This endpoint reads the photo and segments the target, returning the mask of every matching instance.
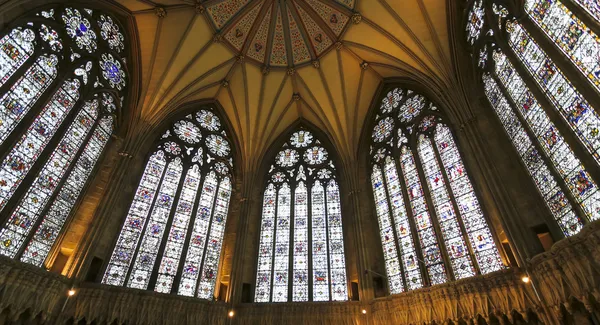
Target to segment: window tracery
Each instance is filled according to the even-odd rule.
[[[149,158],[106,270],[102,282],[108,284],[182,295],[211,300],[215,292],[223,238],[232,188],[231,178],[232,162],[230,143],[219,119],[210,108],[204,108],[173,123],[160,139],[156,150]]]
[[[303,127],[294,132],[276,155],[275,160],[268,173],[266,188],[264,192],[256,281],[255,302],[343,301],[348,300],[347,281],[345,262],[340,195],[335,166],[327,150],[314,134]]]
[[[492,49],[483,63],[478,66],[483,69],[482,78],[486,95],[548,207],[550,213],[567,237],[578,233],[585,224],[600,217],[600,199],[597,183],[586,167],[594,169],[598,166],[586,166],[581,162],[587,158],[577,154],[573,148],[580,147],[592,157],[595,164],[599,164],[598,145],[600,119],[596,110],[587,100],[580,90],[572,84],[562,70],[572,68],[555,63],[549,52],[535,40],[527,29],[499,4],[491,3],[493,15],[506,24],[500,24],[500,35],[506,35],[506,40],[490,32],[475,47]],[[527,0],[523,8],[534,23],[532,28],[539,28],[560,49],[562,53],[594,88],[599,89],[596,74],[598,37],[559,0],[547,1]],[[539,88],[550,104],[545,106],[528,86],[526,79],[532,80]],[[507,47],[513,52],[516,62],[509,55],[502,52],[496,42],[506,42]],[[484,24],[483,31],[490,31],[496,27]],[[551,111],[556,111],[561,121],[554,120]],[[585,1],[576,1],[579,5],[586,6]],[[520,62],[525,69],[520,71]]]
[[[480,273],[485,274],[502,269],[503,265],[495,242],[468,176],[449,127],[445,125],[436,106],[423,96],[411,90],[392,88],[383,99],[399,94],[400,99],[394,109],[389,109],[383,103],[375,118],[375,128],[372,135],[371,158],[372,169],[371,178],[390,291],[393,294],[473,276]],[[378,127],[384,122],[391,130],[386,137],[379,136]]]
[[[122,105],[128,81],[124,57],[127,53],[125,39],[119,26],[110,16],[97,10],[58,5],[21,18],[11,24],[11,28],[0,33],[0,90],[3,94],[0,100],[0,146],[7,148],[0,164],[0,210],[7,219],[0,219],[0,254],[39,266],[43,265],[69,219],[72,210],[82,193],[115,128],[115,118]],[[113,52],[108,35],[102,35],[96,21],[102,17],[110,26],[112,35],[121,41],[120,53]],[[106,73],[106,57],[111,59],[111,73],[118,77],[118,85]]]

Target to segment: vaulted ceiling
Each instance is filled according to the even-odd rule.
[[[138,29],[141,58],[141,86],[138,112],[145,125],[154,125],[183,104],[194,100],[212,98],[218,100],[231,122],[247,167],[251,168],[260,163],[259,159],[276,137],[298,118],[306,119],[330,135],[341,155],[351,159],[356,153],[360,132],[375,92],[383,78],[421,74],[440,86],[450,87],[453,79],[450,59],[446,0],[209,0],[197,2],[192,0],[116,0],[133,13]]]

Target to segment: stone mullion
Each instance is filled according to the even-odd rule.
[[[293,248],[295,243],[294,233],[295,213],[295,205],[296,199],[295,195],[297,187],[297,183],[295,186],[290,185],[290,195],[291,193],[290,202],[290,217],[289,230],[288,259],[288,295],[288,302],[293,301],[293,280],[294,269],[293,260],[294,256],[293,252],[294,252]]]
[[[508,44],[502,40],[498,42],[503,52],[515,68],[515,74],[517,72],[529,90],[531,91],[541,107],[551,120],[569,145],[575,155],[583,164],[588,172],[597,184],[600,183],[600,167],[588,150],[577,137],[575,133],[547,97],[545,93],[533,79],[530,73]],[[504,87],[504,84],[498,79],[498,83]],[[512,97],[508,96],[511,103],[516,104],[512,101]],[[503,92],[508,95],[507,91]]]
[[[187,176],[187,172],[191,170],[191,166],[187,166],[183,164],[182,172],[179,179],[179,184],[175,195],[172,203],[171,210],[168,217],[165,225],[163,234],[153,267],[148,283],[148,290],[155,290],[154,286],[155,287],[158,276],[158,273],[160,265],[172,226],[173,220],[177,210],[179,201],[185,184],[185,179]]]
[[[521,115],[520,112],[515,112],[515,115],[523,126],[528,136],[531,140],[532,144],[535,148],[553,176],[558,180],[557,183],[560,188],[567,197],[578,215],[580,216],[585,225],[588,221],[585,213],[578,202],[573,196],[560,173],[557,170],[557,168],[547,155],[547,154],[541,146],[538,139],[528,123]],[[493,74],[493,77],[498,85],[500,90],[510,105],[512,110],[517,110],[517,106],[508,93],[501,81]],[[558,222],[554,218],[554,214],[551,212],[552,220],[552,224],[556,224]],[[564,238],[564,234],[561,230],[561,238]]]
[[[220,190],[220,185],[222,184],[222,180],[218,180],[215,189],[215,193],[212,204],[211,211],[209,217],[209,221],[205,238],[205,242],[203,252],[203,256],[200,264],[198,269],[199,273],[198,279],[196,281],[196,292],[194,296],[198,296],[199,287],[202,276],[202,271],[207,254],[208,250],[208,243],[210,235],[212,228],[214,216],[216,208],[216,204]],[[215,276],[215,280],[217,278],[218,270]],[[213,289],[213,297],[214,295],[214,287]]]
[[[42,53],[42,47],[36,46],[32,55],[18,68],[15,71],[5,82],[0,88],[0,94],[6,94],[19,79],[24,76],[27,70],[31,67],[36,64],[37,59],[42,55],[48,53]],[[53,83],[56,79],[52,81]]]
[[[81,156],[96,130],[99,126],[99,123],[102,118],[101,114],[99,114],[91,128],[89,130],[85,138],[81,143],[74,158],[71,160],[71,164],[64,173],[57,185],[54,191],[39,214],[38,217],[29,234],[15,257],[15,259],[20,258],[24,252],[25,249],[35,234],[38,228],[44,219],[45,214],[48,212],[54,201],[64,185],[66,181],[77,164],[78,160]],[[78,121],[72,120],[69,126]],[[54,246],[58,241],[58,236],[57,239],[53,245]],[[81,107],[78,111],[80,111],[85,108]],[[60,231],[62,233],[64,228],[64,224],[63,227]],[[18,208],[18,203],[14,206]],[[87,183],[90,178],[88,177]],[[48,160],[43,163],[45,164]]]
[[[173,281],[173,284],[171,288],[171,294],[177,294],[180,284],[188,253],[192,234],[193,234],[195,223],[202,194],[204,190],[203,185],[208,175],[202,175],[202,172],[200,177],[199,182],[195,200],[191,213],[191,216],[188,225],[188,229],[187,229],[182,252],[180,256],[180,262],[178,265],[177,271]],[[202,271],[199,268],[198,272]]]
[[[273,292],[275,262],[275,256],[277,241],[277,222],[279,206],[279,195],[281,188],[278,189],[275,187],[276,192],[274,204],[275,202],[273,222],[272,256],[271,257],[271,275],[270,279],[269,298],[269,302],[272,302]],[[262,220],[264,211],[261,214],[261,224]],[[259,238],[259,251],[260,249],[260,240],[263,238]],[[262,209],[264,210],[264,205]],[[263,202],[264,204],[264,197]],[[260,255],[259,258],[260,260]]]
[[[525,16],[518,20],[523,27],[537,43],[546,54],[558,67],[565,76],[589,103],[596,112],[600,114],[600,93],[592,87],[586,75],[577,68],[573,62],[559,49],[557,44],[544,33],[537,24],[533,22],[529,16]]]
[[[46,144],[13,194],[7,201],[2,211],[14,211],[22,197],[23,197],[43,167],[54,150],[59,145],[60,141],[71,124],[69,122],[75,120],[75,117],[83,107],[84,101],[84,95],[80,93],[79,99],[74,103],[72,108],[66,115],[50,139]],[[10,152],[25,133],[33,121],[38,116],[39,112],[38,110],[35,116],[30,116],[32,120],[27,122],[27,128],[24,128],[23,132],[13,132],[10,136],[18,136],[10,148],[2,148],[0,150],[7,149],[2,156],[2,161],[5,160]],[[4,225],[10,217],[10,213],[5,213],[4,218],[0,217],[1,224]],[[37,107],[41,110],[46,105]],[[22,124],[25,120],[23,118]],[[9,141],[7,140],[4,145]]]
[[[562,3],[579,19],[589,28],[597,35],[600,35],[600,22],[596,19],[578,4],[571,0],[561,0]]]
[[[463,216],[458,207],[457,200],[451,187],[451,184],[442,160],[434,138],[431,135],[430,139],[433,150],[444,181],[444,186],[447,192],[448,192],[449,198],[455,211],[455,215],[462,233],[464,234],[463,238],[467,246],[474,267],[478,275],[482,274],[481,269],[475,254],[470,238],[463,220]],[[462,177],[468,177],[468,174]]]
[[[0,146],[0,158],[3,162],[7,155],[16,144],[45,106],[50,103],[52,98],[63,85],[72,70],[72,65],[67,65],[57,69],[56,77],[47,88],[32,105],[28,112],[16,126],[14,130],[10,133]],[[79,97],[73,108],[77,107],[80,102],[82,97],[81,90],[78,91]],[[44,155],[39,154],[38,160]],[[56,131],[55,136],[60,132]],[[6,205],[5,209],[10,206]]]
[[[427,204],[432,226],[434,227],[437,240],[441,256],[442,254],[443,261],[446,266],[446,273],[450,282],[456,280],[452,264],[452,260],[450,259],[444,238],[435,207],[436,207],[431,197],[431,192],[427,183],[427,179],[422,168],[423,166],[419,154],[417,141],[414,142],[413,158],[415,162],[415,167],[419,177],[423,196]]]
[[[329,244],[329,236],[330,238],[329,229],[329,215],[328,206],[329,204],[327,198],[327,188],[328,184],[323,181],[324,195],[324,215],[325,223],[326,245],[326,255],[328,270],[328,277],[329,297],[329,301],[332,301],[332,287],[331,266],[331,254]],[[341,196],[340,198],[340,214],[341,212]]]
[[[308,301],[313,301],[313,287],[314,283],[313,268],[313,254],[312,247],[313,249],[312,240],[312,185],[307,182],[307,228],[308,234],[307,238],[308,264],[308,272],[307,276],[308,280]]]
[[[159,182],[153,199],[148,212],[144,220],[144,224],[138,241],[131,260],[131,264],[129,265],[127,273],[125,279],[124,286],[127,286],[129,281],[128,280],[134,267],[135,262],[137,258],[141,244],[143,241],[150,215],[152,214],[155,206],[155,204],[164,181],[165,176],[171,162],[167,160]],[[124,222],[126,222],[127,216],[129,213],[128,211],[125,217]],[[116,247],[116,241],[112,247]],[[136,188],[136,193],[139,186],[139,185]],[[150,160],[148,159],[146,166]],[[119,230],[122,230],[122,226]],[[118,241],[118,236],[116,240]]]
[[[405,203],[406,210],[410,227],[410,231],[412,236],[413,243],[417,257],[418,263],[422,267],[419,267],[423,281],[422,286],[431,286],[431,281],[428,270],[428,266],[425,262],[424,256],[420,239],[415,221],[414,213],[412,207],[412,203],[409,197],[408,192],[408,188],[404,177],[404,173],[403,169],[398,167],[402,166],[401,162],[396,158],[394,158],[394,161],[398,175],[398,179],[400,184],[402,196]]]
[[[390,201],[391,200],[391,196],[389,192],[388,182],[387,182],[385,170],[385,163],[381,163],[378,167],[380,168],[381,172],[384,189],[386,197],[386,203],[388,207],[389,214],[391,222],[391,226],[393,233],[394,238],[395,246],[397,250],[397,256],[401,272],[401,277],[403,281],[404,291],[408,291],[408,284],[405,273],[403,260],[402,247],[400,244],[400,238],[397,233],[396,228],[396,219],[393,213],[393,208]],[[388,279],[388,291],[389,289],[389,277]],[[377,203],[374,199],[374,203],[377,204]],[[407,206],[405,203],[405,209]]]

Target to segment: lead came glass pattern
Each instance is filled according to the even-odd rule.
[[[335,180],[330,180],[327,186],[327,218],[329,243],[328,243],[331,280],[332,301],[344,301],[348,298],[346,275],[343,236],[339,187]]]
[[[58,60],[55,55],[39,56],[36,61],[25,73],[21,78],[14,83],[10,89],[4,94],[0,100],[0,107],[3,108],[0,112],[0,143],[5,141],[19,123],[26,115],[39,98],[47,89],[56,77]]]
[[[454,277],[458,279],[474,276],[475,271],[464,237],[465,235],[460,227],[455,210],[452,203],[441,171],[439,167],[431,140],[424,135],[420,135],[418,142],[418,150],[426,180],[438,220],[452,266]]]
[[[473,45],[480,35],[483,27],[484,21],[484,17],[483,0],[475,0],[471,9],[468,15],[468,21],[466,30],[468,35],[467,37],[470,44]]]
[[[215,204],[214,212],[212,218],[211,227],[208,239],[208,245],[203,264],[203,268],[200,277],[198,292],[198,298],[211,299],[214,293],[218,266],[219,262],[226,219],[231,192],[231,184],[229,178],[225,178],[220,183]]]
[[[83,35],[68,32],[75,27],[57,18],[74,14],[85,27],[85,35],[96,35],[97,27],[85,23],[101,14],[88,9],[81,9],[60,5],[20,18],[11,23],[12,28],[4,32],[0,40],[0,85],[4,91],[0,97],[0,144],[14,143],[0,165],[0,210],[10,218],[0,229],[0,253],[41,267],[53,248],[84,188],[113,130],[113,116],[124,101],[128,78],[124,69],[125,61],[118,55],[112,55],[121,86],[116,92],[100,83],[101,72],[99,68],[102,57],[110,47],[105,37],[95,39],[94,50],[84,59],[77,53],[79,40]],[[124,37],[114,20],[115,35],[123,41],[122,54],[127,54]]]
[[[258,302],[270,302],[271,282],[272,258],[273,254],[275,221],[276,191],[274,184],[269,184],[264,193],[263,200],[263,205],[260,236],[256,286],[255,301]]]
[[[286,302],[288,299],[288,288],[290,236],[291,194],[290,188],[288,184],[284,183],[278,192],[276,224],[275,235],[276,233],[275,244],[273,278],[273,287],[272,302]]]
[[[581,206],[590,220],[597,220],[600,216],[600,194],[596,185],[564,139],[556,127],[543,110],[533,95],[503,53],[496,51],[493,56],[496,64],[496,73],[499,79],[505,86],[509,94],[517,106],[517,111],[528,124],[539,142],[544,152],[553,164],[574,197]]]
[[[213,301],[219,278],[219,267],[225,227],[232,190],[232,178],[233,158],[230,150],[226,152],[216,150],[212,151],[214,135],[218,135],[221,147],[230,149],[230,142],[219,118],[211,107],[205,107],[174,122],[157,141],[157,152],[150,158],[125,222],[103,279],[103,283],[121,286],[125,284],[129,287],[204,299]]]
[[[75,119],[75,123],[72,123],[61,140],[58,146],[50,156],[48,160],[35,179],[25,195],[21,200],[9,220],[8,224],[20,224],[21,227],[16,228],[13,236],[13,244],[9,246],[3,254],[8,256],[14,258],[18,250],[21,246],[39,217],[41,211],[48,201],[56,189],[60,180],[64,175],[75,157],[86,136],[93,126],[98,114],[98,101],[94,100],[86,103]]]
[[[487,74],[483,76],[483,80],[487,97],[503,125],[506,132],[522,160],[552,214],[564,233],[567,237],[575,234],[579,232],[583,226],[583,222],[581,218],[575,211],[558,184],[562,180],[556,179],[550,171],[551,167],[547,165],[533,144],[531,139],[523,126],[512,109],[508,101],[501,91],[500,87],[492,77]]]
[[[170,293],[177,270],[183,248],[188,227],[201,179],[200,168],[197,164],[187,171],[182,188],[178,203],[176,208],[172,226],[168,236],[165,250],[163,254],[159,269],[158,279],[156,284],[155,291],[163,293]]]
[[[510,36],[509,43],[514,51],[524,64],[540,87],[544,90],[548,97],[577,136],[596,160],[600,161],[600,122],[600,118],[593,108],[566,78],[559,69],[523,28],[520,24],[513,22],[508,22],[507,27]],[[514,69],[509,62],[505,62],[507,69]]]
[[[378,219],[386,269],[390,290],[391,294],[396,294],[404,291],[404,286],[401,271],[393,228],[388,206],[388,201],[381,171],[378,166],[374,166],[371,178],[375,200],[375,206]]]
[[[414,216],[420,243],[431,284],[433,285],[447,282],[448,280],[440,249],[434,228],[424,196],[424,194],[418,174],[414,158],[412,152],[406,147],[402,147],[403,152],[400,159],[405,181],[412,210]]]
[[[0,40],[0,85],[4,91],[0,99],[0,143],[14,142],[0,166],[0,209],[9,219],[0,230],[0,253],[41,267],[53,248],[84,188],[113,131],[113,116],[124,99],[124,91],[127,84],[127,75],[121,67],[113,71],[119,75],[121,88],[111,92],[99,82],[99,62],[109,46],[105,38],[96,39],[95,51],[84,59],[76,52],[80,36],[76,32],[70,39],[68,30],[73,27],[55,18],[77,12],[83,23],[100,14],[88,9],[79,9],[58,5],[53,8],[36,13],[33,17],[18,18],[12,25],[17,26],[5,32]],[[116,54],[113,58],[115,66],[124,67],[124,61]],[[89,35],[96,33],[96,27],[88,24],[86,28]],[[118,37],[125,41],[123,36],[117,29]],[[126,54],[124,42],[122,54]]]
[[[312,132],[301,127],[292,133],[275,157],[267,176],[267,184],[264,194],[257,268],[255,302],[348,301],[347,280],[343,239],[342,215],[339,188],[336,178],[335,165],[328,151]]]
[[[480,272],[485,274],[505,268],[489,228],[448,127],[443,124],[444,116],[435,104],[420,94],[408,89],[394,88],[384,98],[375,118],[370,151],[372,168],[371,178],[389,286],[391,294],[417,289],[427,285],[434,285],[474,276]],[[382,137],[377,129],[384,122],[390,125],[390,135]],[[425,179],[421,179],[421,170]]]
[[[21,261],[36,265],[41,266],[48,254],[59,233],[66,221],[71,209],[80,195],[94,167],[105,147],[113,131],[113,116],[105,116],[96,127],[92,136],[67,179],[63,184],[61,188],[48,211],[42,219],[42,222],[37,229],[33,238],[29,243],[22,256]]]
[[[586,10],[598,21],[600,21],[600,4],[598,1],[594,0],[574,0],[574,1]]]
[[[312,251],[313,267],[312,271],[313,285],[313,301],[329,301],[329,267],[327,257],[327,238],[325,208],[325,190],[320,181],[318,181],[313,185],[311,199],[312,197]]]
[[[177,158],[168,164],[161,185],[151,212],[147,222],[138,252],[129,277],[127,285],[132,288],[145,289],[148,283],[165,229],[171,210],[176,192],[180,181],[183,168],[181,160]]]
[[[297,186],[294,192],[294,210],[293,225],[294,229],[293,260],[293,301],[308,301],[308,213],[308,194],[304,182],[300,182]]]
[[[434,140],[438,151],[453,194],[457,204],[460,216],[463,222],[473,249],[481,273],[485,274],[500,270],[503,266],[499,253],[480,206],[460,155],[456,144],[451,133],[450,128],[442,124],[438,124],[434,136]]]
[[[408,290],[414,290],[422,287],[423,283],[415,248],[414,241],[402,192],[395,161],[389,155],[384,162],[385,178],[389,195],[389,199],[392,209],[396,231],[398,244],[400,247],[401,262],[403,267],[407,284],[406,285]]]
[[[541,29],[571,61],[596,88],[600,91],[600,38],[568,9],[561,1],[553,0],[527,0],[525,3],[525,10],[534,23],[538,25]],[[594,0],[575,0],[591,13],[595,15],[596,20],[600,21],[600,6],[598,2]]]
[[[19,141],[6,157],[0,168],[0,211],[4,208],[8,200],[14,193],[33,165],[67,114],[72,108],[79,96],[79,90],[80,82],[76,78],[75,80],[66,81],[42,111]]]
[[[165,154],[162,150],[153,154],[149,159],[126,218],[109,263],[103,278],[103,283],[120,286],[123,285],[141,234],[144,227],[163,175],[166,164]]]
[[[194,296],[197,286],[197,282],[201,268],[201,264],[206,244],[206,240],[210,222],[211,212],[212,212],[217,189],[217,181],[216,174],[211,172],[205,179],[192,233],[184,266],[181,283],[179,287],[179,294],[186,296]]]
[[[29,28],[17,27],[0,39],[0,76],[3,76],[0,80],[0,86],[4,84],[17,70],[26,61],[30,58],[34,51],[35,43],[35,34],[33,30]]]

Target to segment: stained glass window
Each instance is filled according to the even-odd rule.
[[[487,97],[546,204],[550,213],[567,237],[578,233],[586,223],[600,218],[600,195],[596,180],[585,170],[596,166],[584,166],[580,160],[589,161],[587,157],[579,157],[586,152],[600,165],[600,118],[592,100],[583,96],[600,90],[600,37],[583,22],[593,20],[600,21],[600,8],[597,1],[579,0],[567,1],[555,0],[526,0],[522,8],[532,22],[531,27],[545,34],[544,40],[535,39],[533,31],[519,20],[507,8],[495,3],[490,4],[491,14],[498,18],[499,28],[507,38],[496,37],[480,38],[478,47],[489,50],[491,60],[478,60],[479,66],[483,71],[482,79]],[[581,77],[589,82],[575,86],[567,77],[568,60],[581,73]],[[525,69],[502,52],[496,42],[505,42]],[[529,80],[536,83],[549,105],[545,108],[546,101],[536,97],[528,85]],[[567,60],[567,66],[553,61],[556,54],[563,55]],[[468,236],[471,241],[491,237],[479,232],[478,237]],[[484,22],[482,30],[496,28]],[[585,149],[583,153],[576,153],[575,147]],[[579,6],[586,11],[573,12]],[[440,153],[444,161],[444,150],[440,149]],[[451,148],[451,142],[443,141]],[[439,134],[448,133],[440,129]]]
[[[6,217],[0,229],[0,253],[40,267],[45,263],[65,226],[69,223],[71,211],[81,196],[114,130],[114,115],[120,109],[127,85],[124,59],[120,55],[127,55],[125,39],[115,19],[101,12],[83,8],[58,6],[36,13],[34,17],[23,17],[16,20],[0,39],[0,85],[6,89],[0,99],[0,144],[14,143],[0,164],[0,210]],[[101,17],[111,22],[112,35],[121,41],[120,54],[111,54],[110,39],[101,34],[96,26],[89,23]],[[110,55],[112,73],[118,77],[118,85],[106,77],[103,61]],[[83,59],[79,52],[84,44],[89,51]]]
[[[148,161],[102,281],[107,284],[153,290],[164,293],[172,293],[212,300],[216,291],[223,239],[232,189],[231,172],[233,168],[230,143],[219,119],[211,108],[203,108],[197,112],[175,122],[159,141],[157,148]]]
[[[484,16],[485,12],[483,8],[483,0],[475,0],[471,9],[468,15],[468,21],[467,28],[468,40],[471,45],[473,45],[480,35],[483,27],[484,21]]]
[[[525,121],[541,146],[543,152],[553,164],[559,175],[567,186],[571,194],[582,207],[585,214],[591,221],[600,218],[600,194],[597,186],[573,152],[571,148],[555,125],[544,111],[524,82],[519,74],[510,63],[505,55],[497,50],[493,55],[495,63],[497,76],[501,83],[505,86],[510,97],[517,106],[517,112]]]
[[[347,278],[345,262],[340,191],[336,178],[336,169],[328,151],[312,132],[301,128],[292,134],[282,148],[275,156],[274,162],[267,176],[268,183],[264,193],[257,270],[255,302],[343,301],[348,300]]]
[[[372,168],[371,177],[390,293],[394,294],[423,287],[492,272],[504,268],[498,249],[465,168],[449,128],[444,123],[443,115],[433,103],[423,96],[411,90],[395,88],[382,99],[382,108],[375,118],[372,136],[371,158]],[[403,94],[395,105],[385,110],[385,103],[390,101],[389,96],[395,93]],[[378,129],[388,129],[386,137]]]
[[[557,0],[527,0],[525,3],[525,10],[529,16],[540,28],[574,64],[595,87],[600,91],[600,38],[570,11],[567,7]],[[590,12],[594,14],[597,20],[600,21],[600,6],[598,1],[580,0],[575,0]]]
[[[523,28],[520,24],[510,21],[507,25],[507,31],[510,35],[509,42],[514,51],[524,64],[540,87],[544,90],[548,97],[577,136],[595,158],[600,161],[600,117],[590,105],[568,80],[547,55]],[[512,71],[514,68],[508,60],[501,60],[498,68]],[[517,82],[518,88],[525,88],[521,78],[516,76],[511,79]]]

